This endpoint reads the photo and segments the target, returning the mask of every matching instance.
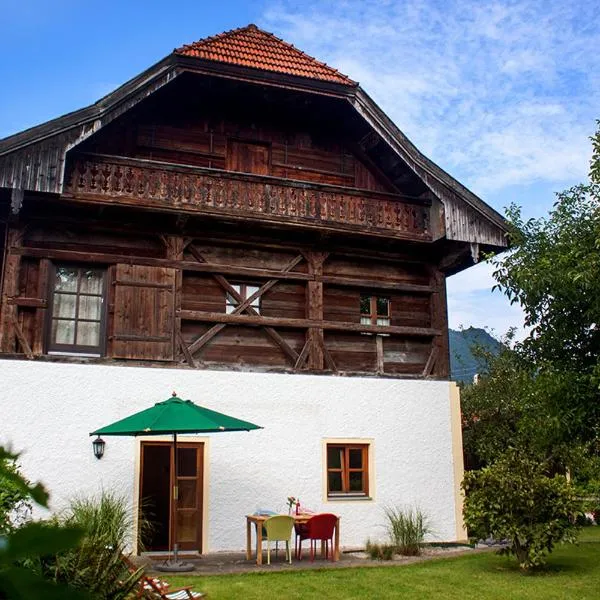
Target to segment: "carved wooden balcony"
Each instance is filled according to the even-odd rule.
[[[397,195],[279,178],[173,164],[149,160],[90,154],[74,156],[67,169],[63,196],[84,200],[133,205],[143,207],[274,222],[399,238],[429,240],[429,204]]]

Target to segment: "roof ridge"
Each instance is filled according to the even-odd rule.
[[[197,56],[203,52],[213,55],[200,57],[219,62],[232,63],[250,67],[335,82],[347,85],[358,85],[355,81],[337,69],[311,56],[290,43],[270,32],[262,29],[253,23],[248,25],[233,29],[201,39],[174,49],[173,53]],[[264,57],[266,48],[260,49],[260,36],[264,39],[282,46],[288,51],[288,56],[278,57],[279,64],[274,64]],[[242,60],[240,56],[253,41],[258,45],[258,58],[254,58],[251,53],[247,60]],[[210,47],[231,40],[233,48],[214,48]],[[251,34],[244,39],[245,32]],[[240,38],[236,47],[236,37]],[[262,49],[264,55],[259,55]]]

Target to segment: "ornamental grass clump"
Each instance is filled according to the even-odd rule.
[[[392,560],[395,552],[394,546],[390,544],[381,544],[372,542],[369,540],[367,540],[365,551],[369,556],[373,560]]]
[[[403,509],[396,507],[388,507],[384,509],[387,520],[387,529],[392,544],[398,554],[409,556],[417,556],[421,554],[425,536],[431,532],[427,516],[418,508],[414,508]]]
[[[132,573],[123,559],[133,528],[132,511],[126,500],[114,493],[104,491],[97,497],[72,500],[68,513],[60,519],[63,524],[83,531],[83,536],[76,547],[56,555],[46,563],[46,568],[53,572],[55,580],[76,589],[85,590],[93,599],[118,600],[129,598],[142,574],[142,570]]]

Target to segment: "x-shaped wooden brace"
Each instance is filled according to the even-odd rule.
[[[268,281],[249,297],[245,300],[222,275],[213,274],[213,277],[230,296],[238,303],[231,314],[239,314],[245,312],[251,315],[260,315],[252,306],[253,302],[272,288],[280,280],[274,279]],[[187,347],[181,343],[183,353],[186,360],[191,366],[195,366],[193,355],[205,345],[227,325],[222,323],[215,325],[193,342]],[[265,327],[265,332],[281,349],[294,365],[298,361],[299,355],[280,335],[273,327]],[[305,259],[300,255],[289,262],[281,272],[285,273],[290,271],[297,265]],[[207,262],[202,255],[193,244],[189,244],[188,248],[190,252],[198,262]]]

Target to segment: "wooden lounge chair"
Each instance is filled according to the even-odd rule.
[[[191,586],[170,589],[170,584],[161,578],[142,575],[139,581],[136,593],[136,598],[148,600],[196,600],[207,597],[204,593],[192,591]],[[129,571],[133,573],[142,570],[133,563],[129,557],[123,555],[123,560],[127,566]]]
[[[142,593],[141,597],[147,600],[198,600],[206,597],[204,593],[192,591],[191,586],[189,586],[179,588],[169,589],[169,585],[163,580],[157,580],[154,578],[144,576],[141,581]]]

